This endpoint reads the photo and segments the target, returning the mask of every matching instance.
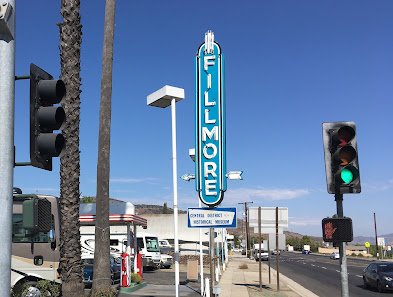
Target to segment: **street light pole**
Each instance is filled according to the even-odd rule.
[[[174,241],[175,249],[174,247],[175,265],[175,284],[176,296],[179,296],[179,257],[178,234],[178,212],[177,189],[177,163],[176,140],[176,115],[175,102],[175,98],[172,98],[171,103],[172,125],[172,145],[173,167],[173,179],[174,201]]]
[[[165,108],[171,105],[172,133],[172,149],[173,171],[173,182],[174,204],[174,245],[175,267],[175,296],[179,297],[179,257],[178,234],[178,210],[177,187],[177,163],[176,140],[176,112],[175,103],[180,100],[184,99],[184,89],[168,86],[164,86],[164,87],[151,94],[147,98],[147,105],[163,108]]]

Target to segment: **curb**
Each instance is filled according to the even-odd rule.
[[[142,283],[134,285],[135,286],[129,287],[120,287],[120,290],[118,291],[125,293],[129,293],[134,292],[142,288],[147,286],[147,283],[146,282],[142,282]]]
[[[317,295],[311,291],[305,288],[299,284],[281,273],[279,273],[279,275],[280,281],[281,281],[287,285],[290,289],[301,296],[306,297],[318,297],[318,295]],[[270,268],[274,275],[277,276],[277,272],[275,269],[271,268]]]

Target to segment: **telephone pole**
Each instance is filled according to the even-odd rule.
[[[237,204],[244,204],[245,209],[246,231],[246,257],[250,257],[249,246],[249,239],[248,222],[248,211],[247,204],[252,204],[253,202],[253,201],[251,202],[242,202]]]

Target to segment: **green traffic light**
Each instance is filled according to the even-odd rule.
[[[353,181],[354,176],[351,170],[350,170],[346,168],[341,171],[341,179],[343,180],[344,184],[348,184]]]

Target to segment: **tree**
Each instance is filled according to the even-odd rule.
[[[85,203],[83,204],[90,203],[96,203],[95,198],[90,196],[83,196],[82,199],[81,203]]]
[[[168,212],[167,203],[165,202],[163,206],[163,214],[168,214]]]
[[[61,14],[63,17],[63,23],[58,23],[60,39],[60,49],[61,77],[65,84],[67,92],[63,104],[66,116],[66,122],[64,127],[62,133],[66,141],[66,149],[64,154],[61,158],[60,171],[60,201],[61,223],[62,227],[60,235],[60,253],[61,257],[59,267],[60,274],[62,281],[62,297],[79,296],[84,296],[83,271],[83,263],[81,259],[81,250],[79,224],[79,219],[80,193],[79,188],[80,166],[79,138],[81,78],[80,77],[80,50],[81,44],[82,26],[80,22],[80,0],[61,0]]]
[[[106,0],[105,16],[104,35],[102,66],[101,90],[100,109],[100,118],[98,148],[97,179],[96,212],[95,245],[94,262],[93,271],[94,269],[94,279],[98,279],[101,281],[93,281],[93,286],[92,290],[93,294],[98,296],[102,291],[111,291],[110,264],[110,236],[109,213],[109,187],[110,165],[110,137],[111,115],[112,76],[114,31],[115,11],[116,0]]]

